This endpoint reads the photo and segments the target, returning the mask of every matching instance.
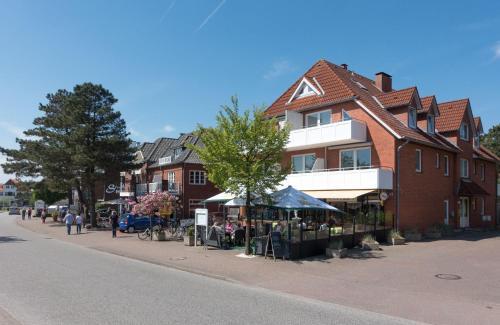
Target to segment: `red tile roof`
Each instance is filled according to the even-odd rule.
[[[434,135],[430,135],[419,129],[412,129],[398,119],[384,107],[381,107],[379,97],[383,94],[375,85],[374,81],[363,76],[324,60],[321,60],[316,63],[272,104],[266,111],[266,115],[271,116],[283,115],[286,110],[301,110],[323,105],[333,104],[339,102],[351,100],[357,100],[359,104],[365,106],[369,113],[374,115],[377,120],[392,130],[394,135],[399,138],[405,138],[428,145],[433,146],[452,151],[457,151],[457,148],[441,137]],[[314,81],[313,76],[318,82],[324,91],[324,95],[318,96],[311,96],[304,98],[294,100],[288,104],[287,103],[304,77]],[[400,94],[406,93],[405,99],[406,101],[409,93],[418,95],[418,90],[413,87]]]
[[[436,120],[436,128],[439,132],[443,132],[454,131],[459,129],[462,121],[469,105],[469,99],[462,99],[438,104],[440,115]]]
[[[491,160],[496,162],[500,162],[500,157],[499,157],[494,153],[485,147],[481,145],[480,145],[479,149],[474,149],[474,151],[479,157],[487,160]]]
[[[439,110],[438,110],[436,97],[433,95],[429,96],[423,97],[421,99],[422,107],[422,111],[421,109],[420,113],[428,113],[431,108],[433,104],[435,104],[438,111],[436,115],[439,115]]]
[[[480,117],[474,117],[474,123],[476,130],[478,130],[481,134],[483,131],[482,122]]]
[[[399,90],[395,90],[391,92],[386,93],[382,93],[377,96],[378,99],[382,104],[385,108],[390,108],[410,105],[413,97],[417,91],[416,87],[411,87],[405,89]]]

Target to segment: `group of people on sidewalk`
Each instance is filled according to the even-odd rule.
[[[22,220],[25,220],[27,215],[28,220],[30,220],[32,216],[32,212],[33,212],[31,208],[25,209],[24,207],[21,211]]]
[[[70,212],[69,212],[64,216],[63,221],[66,225],[68,235],[71,235],[71,231],[73,223],[77,224],[76,225],[76,231],[77,235],[82,233],[81,232],[83,223],[83,218],[81,214],[79,213],[75,215],[77,216],[74,215]],[[110,217],[110,221],[112,229],[112,237],[115,238],[117,237],[117,229],[119,225],[118,222],[118,215],[116,211],[112,211]]]

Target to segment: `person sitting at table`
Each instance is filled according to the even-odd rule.
[[[275,225],[274,230],[276,232],[280,232],[282,231],[282,227],[280,222],[279,222]]]
[[[225,232],[231,234],[233,233],[234,229],[233,224],[231,222],[227,222],[225,228]]]

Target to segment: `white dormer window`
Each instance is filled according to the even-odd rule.
[[[427,115],[427,132],[430,134],[434,134],[435,132],[435,117],[432,115]]]
[[[416,115],[416,109],[414,108],[410,108],[408,112],[408,126],[415,129],[416,127],[416,123],[417,119]]]
[[[174,151],[174,159],[177,159],[180,155],[182,152],[182,148],[176,148]]]
[[[342,110],[342,121],[348,121],[352,119],[348,112],[344,110]]]
[[[159,165],[163,165],[171,163],[171,156],[167,156],[169,157],[165,157],[159,158],[158,163]]]
[[[464,122],[463,122],[460,127],[460,138],[465,141],[468,141],[469,139],[469,129],[468,125]]]
[[[309,81],[305,78],[303,78],[299,85],[296,89],[288,102],[289,104],[292,100],[307,97],[315,95],[321,95],[321,92]]]

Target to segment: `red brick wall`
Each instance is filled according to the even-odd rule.
[[[223,191],[216,188],[212,183],[207,180],[206,185],[197,185],[189,184],[189,171],[201,171],[205,170],[201,164],[185,164],[183,170],[183,174],[184,174],[182,178],[183,182],[182,187],[183,191],[181,196],[183,207],[183,212],[185,217],[189,217],[189,199],[199,199],[204,200]],[[207,206],[210,212],[217,212],[217,205],[212,204]]]

